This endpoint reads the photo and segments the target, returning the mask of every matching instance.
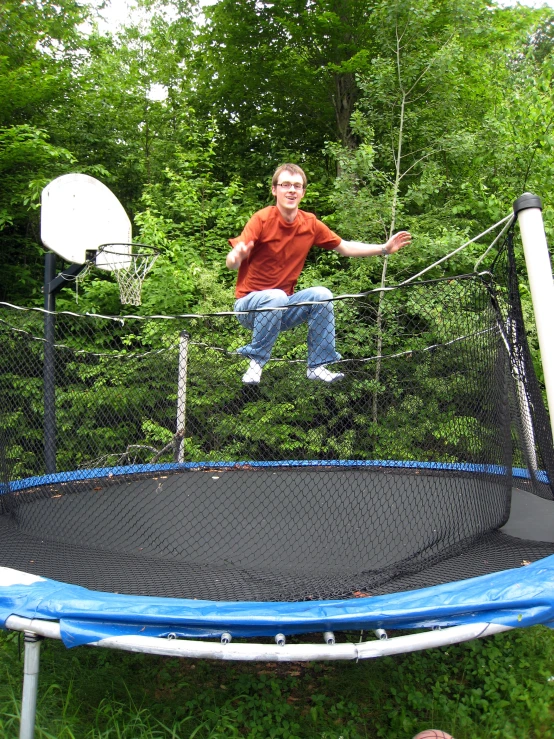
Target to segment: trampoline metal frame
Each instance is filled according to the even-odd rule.
[[[349,643],[327,643],[323,637],[321,644],[286,644],[281,634],[276,635],[276,644],[250,643],[235,643],[222,640],[218,642],[201,640],[165,638],[129,635],[104,638],[88,645],[132,652],[145,653],[161,656],[234,661],[288,662],[295,661],[356,660],[401,654],[451,645],[511,630],[515,627],[500,624],[478,622],[389,638],[383,630],[374,630],[379,633],[378,639]],[[11,616],[6,620],[6,626],[10,629],[47,638],[61,639],[60,624],[55,622]],[[333,641],[329,631],[321,636]]]
[[[335,643],[332,633],[325,633],[321,644],[286,644],[283,634],[276,635],[275,644],[250,643],[232,643],[230,639],[223,638],[218,642],[129,635],[112,636],[88,643],[92,646],[158,655],[191,658],[205,658],[236,661],[277,661],[358,660],[411,652],[450,645],[508,631],[515,627],[499,623],[475,622],[389,638],[382,629],[375,629],[376,639],[357,643]],[[526,193],[514,203],[514,215],[518,218],[527,266],[543,366],[549,408],[554,408],[554,343],[550,341],[550,318],[554,313],[554,287],[539,198]],[[13,614],[6,619],[5,628],[25,633],[24,676],[19,739],[33,739],[37,701],[40,643],[43,638],[62,639],[59,621],[26,618]],[[554,433],[554,415],[550,416],[551,425]]]
[[[419,651],[432,648],[447,646],[512,630],[511,626],[489,623],[475,623],[389,638],[383,630],[376,630],[377,639],[358,643],[286,644],[282,639],[276,644],[217,642],[134,636],[109,637],[89,644],[91,646],[159,656],[234,661],[292,662],[370,659]],[[34,739],[41,643],[43,638],[61,639],[60,623],[55,622],[11,616],[6,621],[6,628],[25,633],[24,672],[19,739]],[[332,641],[327,632],[324,637]]]

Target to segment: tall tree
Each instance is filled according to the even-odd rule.
[[[480,0],[431,2],[415,0],[409,4],[384,2],[376,12],[376,36],[381,51],[373,60],[371,72],[357,78],[362,93],[352,122],[362,143],[353,150],[338,145],[331,148],[342,164],[335,200],[340,210],[341,227],[360,238],[387,237],[392,231],[416,218],[424,231],[441,235],[448,212],[452,228],[464,230],[483,225],[502,213],[499,199],[491,187],[494,180],[497,194],[515,179],[505,171],[507,146],[522,152],[515,169],[524,174],[523,137],[513,127],[512,118],[516,110],[524,111],[542,84],[542,110],[547,114],[548,64],[545,59],[540,70],[526,49],[544,12],[524,8],[495,10]],[[488,179],[491,189],[490,198],[485,195],[480,184]],[[501,168],[505,186],[495,179]],[[540,139],[539,131],[534,127],[535,140]],[[545,116],[544,137],[549,128]]]
[[[302,152],[305,158],[320,152],[326,140],[337,140],[348,146],[353,142],[350,119],[358,93],[355,78],[356,73],[366,69],[373,52],[371,17],[373,4],[367,0],[221,0],[206,10],[207,21],[200,34],[199,63],[198,111],[216,115],[219,128],[228,143],[228,156],[243,172],[263,170],[291,154]]]
[[[87,54],[77,74],[78,92],[67,110],[61,110],[52,123],[85,168],[101,162],[107,171],[108,183],[131,213],[136,209],[144,185],[158,181],[166,165],[173,160],[182,128],[181,123],[188,116],[190,77],[189,65],[194,29],[192,15],[194,0],[167,2],[144,0],[139,13],[129,20],[128,24],[114,34],[92,33],[86,44]]]
[[[66,106],[74,85],[73,71],[78,60],[83,37],[79,27],[88,14],[86,8],[74,0],[62,0],[54,4],[41,0],[4,0],[0,7],[0,247],[3,263],[0,272],[0,298],[14,299],[37,290],[41,280],[41,249],[38,243],[37,205],[42,187],[54,176],[68,170],[75,160],[64,144],[51,135],[50,126],[52,115]]]
[[[466,2],[412,0],[411,4],[383,2],[375,12],[375,35],[381,49],[373,61],[371,72],[358,80],[363,93],[351,122],[362,143],[354,149],[338,145],[330,147],[340,163],[341,172],[335,186],[336,222],[341,230],[363,240],[387,239],[400,226],[414,230],[419,248],[394,261],[394,267],[412,274],[417,272],[424,254],[427,265],[453,248],[468,231],[504,216],[512,201],[502,196],[513,186],[515,172],[530,166],[539,145],[546,146],[551,107],[544,93],[550,88],[546,80],[540,85],[528,62],[520,59],[534,27],[531,11],[514,10],[511,23],[506,23],[506,12],[493,10],[482,2]],[[524,99],[527,117],[532,116],[533,125],[521,126],[517,141],[510,142],[505,133],[520,106],[516,101],[517,93]],[[360,265],[358,278],[368,283],[386,284],[388,263],[385,257],[379,277],[374,264]],[[381,353],[381,330],[387,296],[381,293],[376,318],[378,357]],[[501,94],[514,99],[514,107],[506,112],[496,105],[502,102]],[[499,184],[490,169],[493,162],[503,171],[505,182]],[[506,152],[514,151],[512,175],[506,176]],[[376,384],[380,382],[380,361],[376,361]],[[460,265],[449,264],[447,268],[456,271]],[[374,397],[374,420],[376,420],[376,393]],[[465,256],[470,270],[471,257]],[[484,141],[491,151],[484,151]]]

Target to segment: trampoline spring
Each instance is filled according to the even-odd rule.
[[[323,638],[324,642],[328,645],[334,645],[335,643],[335,636],[333,632],[331,631],[327,631],[323,633]]]
[[[232,640],[232,635],[228,632],[223,632],[221,635],[220,640],[221,638],[221,644],[225,645],[230,643]]]
[[[374,634],[379,640],[383,640],[383,641],[388,639],[388,635],[386,631],[386,630],[379,628],[374,630]]]
[[[284,634],[280,633],[278,633],[275,637],[275,643],[279,646],[285,646],[286,642],[286,638]]]

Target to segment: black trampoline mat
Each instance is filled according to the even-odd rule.
[[[67,483],[34,489],[15,495],[16,508],[0,517],[0,565],[102,591],[142,595],[220,600],[289,601],[350,597],[354,594],[375,594],[413,589],[520,566],[554,553],[554,543],[533,542],[508,536],[497,531],[508,519],[510,496],[503,479],[475,475],[426,473],[415,471],[321,468],[243,469],[190,471],[145,477]]]
[[[522,566],[554,553],[554,544],[522,540],[494,532],[473,540],[464,552],[404,575],[389,573],[347,573],[327,577],[264,572],[212,567],[137,557],[53,542],[24,534],[12,526],[3,515],[0,519],[0,563],[4,566],[100,591],[136,595],[216,600],[295,601],[346,598],[362,594],[375,595],[421,588]]]
[[[424,474],[417,470],[408,474],[392,470],[315,468],[265,468],[191,471],[142,478],[62,484],[20,494],[14,515],[17,526],[28,534],[65,544],[75,544],[105,551],[218,568],[265,570],[269,572],[293,571],[299,574],[358,572],[365,569],[385,569],[416,556],[428,556],[496,528],[508,521],[509,493],[503,479],[484,479],[475,476]]]

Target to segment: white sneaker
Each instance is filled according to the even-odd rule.
[[[260,383],[262,371],[263,367],[255,360],[251,359],[249,366],[246,372],[241,379],[244,384],[258,384]]]
[[[344,377],[344,373],[334,373],[328,370],[325,365],[321,365],[313,368],[308,368],[307,373],[307,378],[311,380],[319,380],[328,383],[330,383],[342,380]]]

